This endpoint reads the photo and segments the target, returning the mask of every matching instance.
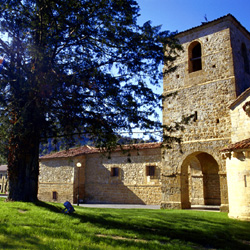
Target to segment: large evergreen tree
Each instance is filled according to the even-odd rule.
[[[168,31],[161,32],[159,27],[154,27],[148,22],[141,26],[137,24],[137,18],[139,14],[139,8],[135,0],[0,0],[0,31],[2,35],[0,41],[0,53],[4,58],[5,63],[0,74],[0,107],[2,139],[7,139],[9,187],[9,200],[35,201],[37,197],[39,166],[39,144],[42,139],[63,135],[68,136],[77,133],[86,133],[95,141],[97,146],[111,149],[116,143],[116,133],[121,130],[131,131],[134,127],[145,130],[161,125],[151,119],[155,114],[156,107],[160,105],[159,98],[148,85],[149,80],[153,85],[157,85],[162,77],[159,67],[164,61],[166,65],[171,64],[175,57],[163,53],[163,48],[168,47],[172,52],[179,48]]]

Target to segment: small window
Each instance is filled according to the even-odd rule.
[[[241,53],[243,58],[244,66],[244,71],[249,74],[250,73],[249,64],[248,56],[247,51],[247,50],[246,46],[243,42],[241,48]]]
[[[3,177],[2,173],[1,175],[0,173],[0,179]]]
[[[202,69],[202,63],[201,59],[202,55],[201,45],[198,41],[194,42],[189,46],[189,52],[188,50],[189,56],[189,73],[197,71]]]
[[[118,177],[119,175],[119,168],[118,167],[115,167],[111,168],[111,176],[114,177]]]
[[[198,113],[199,112],[195,111],[194,116],[194,121],[195,123],[198,119]]]
[[[147,166],[146,169],[146,175],[149,176],[155,176],[155,168],[157,167],[153,166]]]
[[[53,191],[52,194],[52,199],[56,201],[58,197],[58,195],[56,191]]]

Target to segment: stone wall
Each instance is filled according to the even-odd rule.
[[[74,182],[74,174],[75,168],[73,160],[69,158],[55,158],[57,159],[42,160],[40,163],[39,186],[38,191],[38,199],[45,201],[50,201],[63,202],[67,201],[73,202]],[[56,192],[56,199],[53,199],[53,192]]]
[[[41,160],[40,165],[39,185],[38,198],[45,201],[65,202],[67,200],[73,203],[77,203],[78,193],[80,202],[99,203],[116,203],[139,204],[160,204],[161,200],[161,181],[160,181],[162,169],[161,160],[161,147],[154,149],[150,149],[132,150],[129,156],[121,151],[112,153],[111,159],[99,153],[89,154],[82,156],[63,158],[45,159]],[[147,176],[147,166],[155,166],[155,172],[154,176]],[[119,168],[119,176],[111,176],[111,168]],[[79,168],[75,167],[77,162],[80,162],[82,166]],[[56,192],[56,200],[53,196],[53,192]]]
[[[227,158],[227,171],[228,176],[229,208],[229,217],[237,219],[250,220],[250,148],[249,151],[242,151],[231,153],[231,157]]]
[[[246,220],[250,220],[250,148],[245,148],[237,147],[230,151],[222,154],[226,157],[226,163],[228,182],[229,204],[229,217],[239,219]],[[250,89],[248,89],[230,106],[231,110],[232,130],[232,143],[241,143],[240,141],[250,138],[250,113],[247,114],[244,110],[243,107],[246,103],[250,101]]]
[[[222,211],[228,211],[228,194],[227,189],[226,166],[225,159],[222,159],[219,150],[224,147],[225,141],[217,140],[212,141],[203,141],[191,143],[189,142],[178,145],[179,144],[172,145],[172,149],[163,149],[162,190],[163,196],[161,204],[162,208],[175,208],[179,209],[186,208],[190,208],[191,205],[214,204],[218,205],[218,198]],[[195,165],[199,165],[200,170],[194,171]],[[217,167],[217,169],[209,167],[209,171],[207,168],[211,164]],[[230,142],[228,139],[227,144]]]
[[[250,35],[248,31],[247,31],[238,24],[236,22],[236,24],[230,26],[231,40],[231,44],[233,53],[234,69],[236,81],[237,95],[239,95],[248,88],[250,87],[250,56]],[[249,72],[245,71],[244,59],[242,53],[242,44],[245,44],[246,48],[248,63]]]
[[[215,26],[209,27],[204,30],[195,30],[193,31],[180,33],[177,37],[182,45],[183,47],[183,51],[179,52],[179,56],[175,62],[178,67],[176,71],[168,75],[164,80],[164,92],[173,92],[179,89],[186,88],[197,85],[203,84],[207,84],[211,81],[214,82],[218,80],[226,79],[234,77],[234,68],[233,64],[232,51],[230,39],[230,31],[228,27],[224,25]],[[190,73],[189,74],[188,67],[189,58],[188,51],[188,47],[193,41],[197,41],[201,43],[202,49],[202,70]]]
[[[184,132],[180,130],[170,135],[181,138],[182,142],[180,146],[174,144],[172,149],[166,150],[164,154],[165,158],[163,162],[163,172],[164,176],[162,180],[163,196],[162,207],[175,208],[185,208],[190,207],[190,203],[201,202],[204,198],[204,202],[217,204],[220,199],[221,210],[226,211],[228,205],[226,171],[225,161],[220,159],[219,150],[231,142],[231,119],[228,107],[236,98],[236,83],[234,71],[235,70],[232,50],[231,37],[231,29],[234,21],[229,18],[225,18],[178,34],[177,37],[184,48],[180,54],[179,58],[176,62],[177,70],[164,78],[164,95],[167,97],[163,104],[163,125],[173,125],[177,122],[181,122],[183,118],[192,115],[193,117],[188,124],[184,126]],[[199,42],[201,46],[201,59],[202,69],[192,72],[189,71],[190,57],[189,47],[195,42]],[[218,166],[217,173],[204,174],[206,162],[201,158],[196,158],[203,153],[209,154],[212,158],[216,160]],[[198,160],[202,167],[203,171],[201,176],[192,178],[188,172],[188,168],[192,167],[194,159]],[[197,193],[193,195],[190,186]],[[219,183],[220,193],[216,192]],[[204,182],[209,183],[202,189]],[[210,197],[206,202],[206,194]],[[189,174],[189,179],[185,176]],[[185,162],[188,157],[189,161]]]
[[[237,102],[237,104],[233,105],[232,106],[230,110],[231,114],[232,132],[232,137],[231,135],[232,140],[232,144],[233,143],[246,139],[250,138],[250,119],[248,115],[244,112],[243,107],[246,102],[250,101],[250,91],[248,91],[244,97],[244,101],[242,102]]]
[[[177,69],[174,73],[168,75],[164,80],[164,95],[170,95],[164,103],[163,118],[163,123],[169,125],[176,122],[181,122],[182,118],[197,113],[197,118],[195,122],[191,122],[189,126],[186,126],[184,131],[180,131],[175,135],[181,136],[183,141],[188,141],[204,139],[221,138],[230,138],[230,131],[231,125],[228,107],[236,97],[232,51],[230,41],[230,32],[228,28],[219,25],[218,27],[210,27],[199,32],[195,32],[179,38],[180,42],[184,49],[176,63]],[[202,46],[202,70],[190,73],[188,70],[188,47],[194,41],[199,41]]]
[[[161,183],[160,178],[162,169],[161,160],[161,148],[156,149],[146,149],[130,152],[130,157],[120,152],[111,153],[111,159],[108,159],[104,156],[100,157],[98,154],[88,155],[86,162],[85,200],[86,202],[97,203],[116,203],[139,204],[160,204],[161,200]],[[146,166],[156,166],[155,176],[146,176]],[[111,168],[119,168],[119,176],[111,176]]]

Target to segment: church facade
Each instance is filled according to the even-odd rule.
[[[80,198],[83,202],[105,203],[160,204],[163,209],[187,209],[194,205],[213,205],[220,206],[221,211],[229,212],[229,217],[250,220],[250,131],[249,127],[250,123],[250,65],[250,34],[231,14],[179,33],[176,36],[183,48],[175,62],[176,70],[164,77],[163,86],[163,93],[165,97],[163,103],[163,125],[170,126],[186,117],[192,117],[183,129],[170,134],[182,141],[172,143],[170,148],[160,143],[140,145],[133,148],[129,158],[120,150],[115,151],[110,159],[104,158],[97,149],[86,146],[80,149],[75,149],[42,157],[40,161],[39,191],[38,197],[43,200],[64,202],[66,199],[74,203]],[[82,168],[77,168],[77,163],[81,164]]]
[[[232,144],[229,145],[221,150],[222,156],[226,161],[226,165],[228,185],[229,211],[229,217],[237,219],[248,220],[250,221],[250,128],[250,88],[249,88],[241,94],[229,107],[230,111],[232,127]]]
[[[163,165],[162,188],[163,196],[161,204],[163,208],[190,208],[192,204],[201,205],[219,205],[222,211],[228,211],[228,188],[226,168],[226,161],[221,156],[220,149],[231,143],[232,126],[229,105],[245,90],[250,86],[250,77],[248,67],[249,60],[250,36],[248,31],[230,14],[216,20],[177,34],[177,38],[184,48],[176,62],[177,70],[164,78],[164,89],[163,95],[168,96],[163,104],[163,125],[173,124],[177,121],[181,122],[182,117],[193,115],[193,119],[186,125],[184,131],[179,131],[173,135],[181,138],[182,142],[173,144],[171,149],[163,149]]]
[[[118,148],[108,157],[96,148],[88,146],[84,146],[63,151],[44,156],[40,158],[40,171],[39,180],[38,199],[46,201],[64,202],[67,200],[73,203],[81,202],[88,203],[147,204],[161,204],[161,175],[162,171],[161,154],[161,143],[147,143],[145,144],[137,144]]]

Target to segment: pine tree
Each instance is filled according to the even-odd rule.
[[[143,25],[138,25],[139,7],[134,0],[4,0],[0,0],[0,29],[2,36],[0,40],[0,52],[3,56],[5,64],[0,73],[0,108],[2,138],[7,142],[9,186],[9,199],[19,201],[37,201],[39,165],[39,143],[47,138],[66,135],[70,141],[70,135],[83,132],[88,134],[98,147],[104,147],[110,151],[116,144],[116,133],[121,130],[132,131],[135,127],[144,130],[160,127],[160,123],[151,118],[156,114],[155,108],[161,105],[159,96],[155,94],[148,84],[157,85],[162,78],[162,73],[158,68],[165,60],[165,64],[171,66],[171,62],[175,59],[174,52],[179,46],[168,31],[161,32],[159,26],[153,27],[149,21]],[[164,55],[164,50],[167,46],[169,53]]]

